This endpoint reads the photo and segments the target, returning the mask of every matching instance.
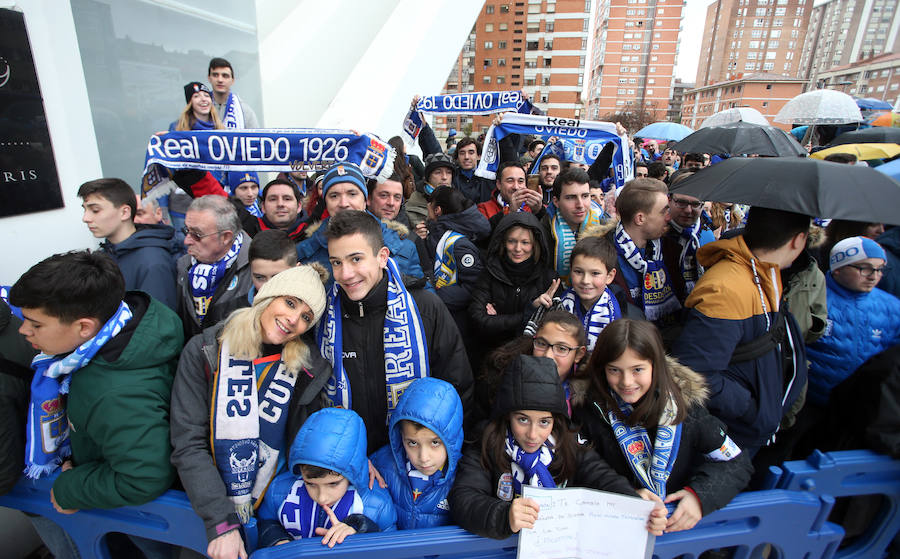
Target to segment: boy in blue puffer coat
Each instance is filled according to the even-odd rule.
[[[389,431],[390,442],[372,455],[371,460],[386,482],[398,514],[399,529],[425,528],[449,524],[451,520],[447,498],[454,481],[463,442],[463,407],[457,392],[451,384],[432,376],[414,381],[402,395],[391,417]]]
[[[323,536],[322,543],[332,547],[352,534],[393,530],[397,520],[395,510],[387,491],[377,486],[368,489],[368,462],[365,454],[367,442],[366,430],[362,418],[350,409],[326,408],[311,415],[300,429],[291,447],[287,471],[276,477],[268,490],[258,513],[259,523],[259,548],[288,542],[295,539]]]
[[[832,389],[848,377],[869,358],[900,342],[900,299],[876,287],[884,272],[886,261],[885,250],[874,241],[866,237],[852,237],[836,243],[830,253],[830,271],[826,278],[828,318],[824,335],[806,349],[810,362],[808,399],[814,406],[825,406]]]

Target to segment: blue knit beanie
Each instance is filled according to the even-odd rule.
[[[363,174],[358,165],[351,163],[343,162],[335,165],[328,170],[325,175],[323,180],[322,195],[326,194],[329,188],[335,184],[342,183],[350,183],[360,188],[366,198],[368,197],[368,192],[366,184],[366,179]]]
[[[878,243],[873,240],[863,236],[858,236],[844,239],[834,245],[830,253],[830,270],[833,271],[839,268],[865,259],[872,258],[886,260],[886,255],[884,250]]]

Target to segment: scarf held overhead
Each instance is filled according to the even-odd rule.
[[[561,161],[568,161],[588,165],[592,165],[602,150],[607,141],[595,141],[589,142],[585,140],[576,138],[563,138],[557,137],[557,141],[547,143],[544,148],[532,164],[530,174],[537,174],[542,160],[547,154],[555,156]],[[613,165],[616,188],[624,187],[625,183],[633,178],[633,154],[630,149],[620,150],[617,144],[613,157]]]
[[[424,329],[415,301],[404,285],[397,264],[389,257],[386,272],[388,274],[387,307],[383,329],[384,361],[384,371],[386,376],[388,421],[400,397],[407,386],[417,379],[428,376],[428,355]],[[342,314],[340,306],[340,285],[335,281],[330,296],[325,317],[316,332],[321,353],[331,364],[333,372],[325,387],[326,395],[335,407],[353,410],[349,378],[343,366],[342,325]]]
[[[423,113],[438,115],[485,115],[503,112],[515,112],[529,114],[532,108],[531,102],[524,98],[521,91],[492,91],[488,92],[473,92],[420,97],[415,109],[411,108],[405,116],[402,128],[403,137],[407,145],[412,145],[425,125]]]
[[[316,129],[268,129],[238,130],[226,130],[173,132],[151,136],[146,150],[144,173],[155,163],[171,169],[191,168],[212,171],[264,171],[279,172],[306,171],[311,173],[326,170],[339,162],[357,163],[365,176],[383,181],[393,174],[394,149],[373,135],[358,135],[346,130]]]
[[[499,166],[499,142],[510,134],[528,134],[541,137],[556,137],[559,141],[578,140],[583,141],[584,154],[599,154],[604,144],[611,141],[616,143],[616,149],[613,159],[614,166],[622,165],[621,178],[623,186],[625,179],[625,168],[623,154],[627,147],[627,140],[618,135],[614,124],[607,122],[587,121],[558,117],[508,113],[503,115],[501,124],[491,126],[487,133],[482,157],[474,174],[492,180],[496,178],[496,172]],[[619,174],[617,170],[617,188],[619,185]]]
[[[211,445],[215,462],[225,484],[226,494],[233,503],[242,524],[246,524],[252,515],[254,504],[258,504],[276,471],[280,450],[285,444],[284,437],[289,405],[298,376],[286,370],[280,354],[250,361],[236,358],[231,354],[227,343],[223,341],[220,348],[219,365],[215,375],[211,411]]]
[[[64,459],[72,454],[68,437],[69,428],[64,395],[68,393],[72,374],[87,365],[106,343],[121,332],[133,315],[127,303],[121,302],[116,312],[100,329],[95,336],[85,342],[72,352],[62,357],[40,353],[31,361],[35,372],[31,385],[31,393],[28,414],[25,465],[25,476],[36,479],[57,469]]]

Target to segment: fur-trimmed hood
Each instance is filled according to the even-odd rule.
[[[700,406],[704,405],[709,396],[709,390],[703,376],[682,364],[676,358],[666,355],[667,366],[681,390],[684,398],[689,407]],[[585,405],[589,399],[590,382],[586,375],[588,374],[586,368],[580,369],[578,377],[570,381],[571,406],[576,407]]]
[[[581,238],[590,237],[604,237],[614,231],[619,222],[619,218],[615,218],[596,225],[592,225],[586,228],[581,235]]]

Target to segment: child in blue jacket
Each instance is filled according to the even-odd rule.
[[[463,408],[460,398],[452,385],[440,379],[426,377],[413,382],[402,395],[391,417],[389,432],[389,443],[372,455],[372,462],[384,478],[398,514],[398,525],[400,529],[424,528],[449,524],[451,521],[447,496],[453,484],[463,442]]]
[[[346,536],[359,533],[393,530],[397,521],[395,509],[386,490],[376,486],[372,489],[368,488],[368,461],[365,453],[367,443],[366,430],[362,418],[350,409],[326,408],[311,415],[300,429],[290,449],[288,471],[277,476],[268,490],[258,513],[259,523],[259,547],[278,545],[297,539],[323,536],[322,543],[330,547],[343,542]]]

